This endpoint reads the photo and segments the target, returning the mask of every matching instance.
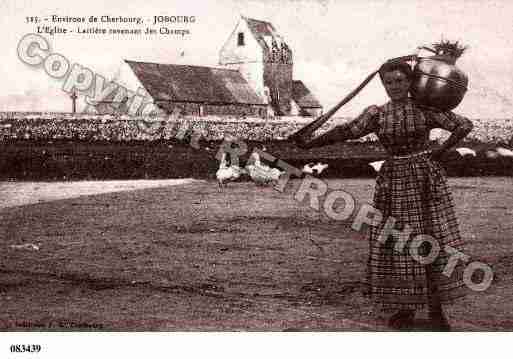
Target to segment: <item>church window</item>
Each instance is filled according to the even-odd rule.
[[[239,32],[238,35],[238,40],[237,42],[238,46],[243,46],[245,45],[244,40],[244,34],[243,32]]]

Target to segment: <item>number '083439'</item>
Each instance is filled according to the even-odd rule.
[[[14,344],[10,346],[10,352],[13,353],[32,352],[36,353],[41,351],[41,346],[37,344]]]

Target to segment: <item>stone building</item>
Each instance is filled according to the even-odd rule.
[[[322,113],[322,107],[315,97],[301,81],[293,81],[293,55],[292,51],[281,35],[277,31],[271,23],[246,17],[242,17],[220,51],[219,62],[222,66],[238,70],[241,74],[260,96],[264,97],[269,105],[269,109],[276,115],[292,115],[299,114],[316,116]],[[303,108],[304,101],[294,95],[301,94],[304,99],[306,91],[309,97],[308,108]]]
[[[222,47],[219,54],[219,68],[200,66],[150,63],[125,60],[116,77],[117,82],[130,89],[144,89],[160,113],[177,113],[184,115],[220,115],[261,117],[294,115],[317,116],[322,113],[322,106],[302,81],[293,81],[293,55],[291,49],[275,29],[272,24],[268,22],[242,17]],[[95,105],[96,109],[99,113],[113,112],[126,112],[130,105],[122,95],[113,94]]]

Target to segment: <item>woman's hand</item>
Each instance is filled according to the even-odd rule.
[[[371,116],[375,116],[378,115],[379,111],[379,107],[375,105],[372,105],[368,107],[363,111],[363,113],[367,113]]]
[[[473,126],[472,122],[465,118],[461,117],[457,126],[451,130],[451,135],[443,144],[436,148],[431,151],[431,158],[437,161],[441,161],[442,157],[458,144],[468,133],[472,130]]]

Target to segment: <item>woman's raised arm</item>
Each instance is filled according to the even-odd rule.
[[[356,139],[376,131],[377,127],[377,116],[379,112],[379,108],[376,106],[370,106],[364,110],[362,114],[348,123],[342,124],[316,137],[310,132],[298,137],[294,138],[295,143],[301,148],[306,149],[317,147],[325,146],[345,141],[351,139]]]

